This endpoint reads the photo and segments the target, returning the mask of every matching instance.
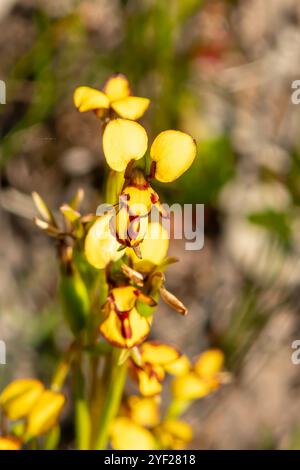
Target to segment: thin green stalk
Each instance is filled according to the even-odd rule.
[[[51,385],[51,389],[55,391],[60,391],[63,386],[70,369],[71,364],[77,351],[78,346],[75,340],[67,350],[66,350],[57,366],[52,378]]]
[[[124,172],[118,172],[111,170],[110,170],[107,181],[106,188],[106,203],[114,205],[114,204],[118,203],[119,196],[122,190],[122,189],[124,182]]]
[[[107,447],[109,436],[109,429],[112,422],[118,412],[126,379],[127,365],[126,361],[123,365],[118,365],[120,354],[120,350],[115,348],[113,351],[113,362],[111,372],[110,382],[107,390],[107,394],[103,405],[103,409],[95,444],[95,450],[105,450]]]
[[[89,409],[87,401],[85,395],[84,378],[80,366],[76,364],[75,369],[74,379],[75,403],[75,420],[76,442],[76,448],[79,450],[88,450],[90,445],[91,423]]]
[[[43,449],[46,450],[53,450],[57,449],[60,439],[60,435],[61,435],[60,431],[60,427],[57,425],[49,431],[45,437],[45,439]]]

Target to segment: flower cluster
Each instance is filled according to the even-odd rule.
[[[85,242],[85,251],[87,259],[95,268],[102,269],[123,258],[125,249],[127,260],[124,264],[123,272],[125,277],[117,282],[111,283],[107,302],[104,307],[104,320],[99,330],[107,340],[118,347],[131,348],[141,343],[149,334],[152,315],[160,293],[166,301],[181,313],[186,314],[186,309],[177,298],[165,290],[164,283],[163,269],[165,265],[168,246],[168,235],[160,222],[151,223],[148,216],[155,207],[161,217],[167,217],[160,203],[159,197],[150,184],[152,178],[165,183],[174,181],[190,167],[196,155],[196,146],[194,140],[188,134],[173,130],[164,131],[155,138],[151,146],[148,158],[140,165],[139,161],[145,156],[148,145],[148,138],[145,129],[134,120],[141,117],[149,105],[149,100],[130,96],[130,89],[127,79],[122,75],[115,75],[108,80],[102,91],[80,86],[74,93],[74,102],[79,111],[94,111],[103,121],[103,151],[107,162],[112,172],[122,173],[124,177],[115,205],[114,214],[106,213],[99,217],[88,231]]]
[[[180,419],[181,415],[194,400],[204,397],[216,390],[229,377],[222,371],[224,360],[222,352],[216,349],[205,351],[193,364],[173,346],[148,340],[153,319],[160,299],[180,314],[187,315],[187,307],[165,287],[165,270],[178,259],[168,257],[169,235],[163,223],[168,216],[157,193],[151,186],[153,178],[164,184],[176,180],[190,167],[196,155],[196,143],[188,134],[175,130],[162,131],[154,140],[148,152],[148,137],[146,131],[137,121],[150,105],[149,99],[132,96],[126,76],[118,74],[111,77],[100,91],[86,86],[75,89],[74,104],[80,112],[93,111],[102,122],[102,148],[109,170],[104,212],[82,215],[79,208],[84,195],[80,189],[71,200],[60,207],[60,217],[50,209],[40,195],[33,193],[33,200],[39,215],[35,220],[36,226],[55,239],[60,270],[60,296],[62,313],[74,337],[73,341],[64,354],[54,373],[50,390],[46,390],[40,381],[33,379],[19,379],[7,386],[0,396],[0,405],[3,413],[12,423],[8,430],[1,428],[0,449],[16,449],[36,445],[43,435],[44,447],[49,448],[46,436],[59,428],[58,422],[65,400],[61,390],[69,373],[73,374],[76,446],[80,449],[106,449],[109,438],[113,449],[182,449],[192,440],[192,431],[189,425]],[[170,394],[172,398],[165,414],[160,409],[162,387],[168,374],[173,376]],[[127,370],[140,394],[124,399],[123,392]],[[90,360],[90,366],[86,369],[86,353]],[[151,216],[154,210],[158,215],[154,221]]]
[[[138,441],[140,450],[159,449],[184,449],[192,439],[193,434],[190,425],[178,418],[193,401],[204,397],[215,391],[229,378],[228,373],[222,371],[224,357],[221,351],[216,349],[207,350],[198,357],[193,366],[185,355],[181,355],[176,349],[169,345],[155,342],[144,342],[140,348],[141,361],[138,365],[131,358],[131,368],[138,383],[141,396],[130,396],[121,409],[119,415],[114,421],[111,428],[111,439],[113,448],[118,450],[135,449]],[[160,394],[162,390],[162,382],[167,372],[175,377],[171,383],[172,400],[166,414],[162,417],[159,409],[161,401]]]

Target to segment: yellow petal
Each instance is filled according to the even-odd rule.
[[[132,120],[136,120],[140,118],[145,112],[149,106],[150,100],[146,98],[130,96],[126,97],[126,98],[113,102],[111,106],[118,115],[123,118]]]
[[[144,239],[140,245],[142,260],[139,259],[132,250],[127,250],[127,254],[132,260],[134,264],[134,268],[138,271],[143,273],[151,271],[155,266],[160,264],[163,261],[167,254],[169,245],[169,238],[167,230],[158,222],[150,222]]]
[[[108,79],[103,89],[104,92],[107,96],[111,102],[118,100],[120,100],[125,98],[130,95],[130,90],[129,83],[126,77],[122,74],[115,74]]]
[[[162,382],[165,376],[164,369],[160,366],[149,366],[147,365],[142,368],[137,368],[136,371],[140,393],[145,397],[150,397],[161,393],[162,389]]]
[[[206,351],[200,355],[195,364],[194,367],[195,372],[202,378],[209,379],[214,377],[222,368],[224,364],[224,356],[223,352],[217,349],[213,349]]]
[[[157,136],[152,145],[150,153],[152,160],[156,162],[155,178],[159,181],[164,182],[172,182],[182,175],[192,164],[196,156],[196,145],[192,137],[185,133],[173,130],[169,130],[161,133]]]
[[[155,342],[147,342],[142,344],[140,349],[143,361],[147,363],[154,364],[162,365],[163,366],[179,358],[180,354],[175,348],[166,344]]]
[[[128,400],[128,405],[130,409],[130,416],[133,421],[138,424],[145,427],[152,427],[156,426],[159,422],[160,418],[159,405],[157,397],[146,398],[142,397],[134,396],[130,396]]]
[[[184,400],[193,400],[201,398],[207,395],[212,391],[209,383],[204,380],[200,379],[198,375],[194,372],[190,372],[186,374],[176,377],[172,382],[172,392],[175,399]]]
[[[25,416],[30,412],[36,401],[42,393],[44,389],[43,384],[37,380],[33,379],[19,379],[14,381],[5,388],[0,396],[0,404],[4,410],[6,414],[10,419],[15,420],[19,419]]]
[[[20,450],[22,444],[20,440],[10,436],[3,436],[5,437],[0,437],[0,451],[3,450]]]
[[[96,89],[90,87],[82,86],[76,89],[73,97],[75,106],[80,112],[84,112],[92,110],[107,109],[109,108],[109,100],[106,95],[102,92]]]
[[[169,363],[164,366],[166,372],[175,376],[179,376],[185,374],[190,370],[191,366],[190,362],[187,356],[183,355],[174,361]]]
[[[131,348],[141,343],[148,335],[150,331],[150,322],[149,318],[142,317],[134,307],[127,315],[121,314],[117,314],[114,310],[110,310],[105,320],[100,326],[100,331],[107,341],[116,346],[122,348]]]
[[[185,449],[187,445],[192,439],[193,434],[191,426],[187,423],[183,421],[174,419],[169,419],[164,421],[161,425],[157,427],[156,432],[161,445],[160,447],[163,449],[171,449],[176,450]]]
[[[132,160],[137,160],[143,157],[147,149],[148,139],[145,129],[139,124],[133,121],[122,119],[116,119],[109,122],[106,127],[103,136],[103,149],[105,157],[110,168],[116,171],[124,171],[128,163]]]
[[[116,288],[112,289],[111,294],[114,303],[117,311],[120,312],[125,312],[131,310],[134,306],[137,299],[136,290],[136,288],[132,286],[123,286]]]
[[[91,265],[99,269],[105,268],[109,262],[118,260],[122,257],[124,253],[117,251],[120,246],[116,239],[111,233],[109,224],[111,218],[111,214],[105,214],[97,219],[96,221],[89,230],[85,240],[85,254],[87,259]]]
[[[55,392],[47,390],[42,393],[28,417],[27,428],[27,436],[34,437],[45,433],[49,431],[57,422],[60,415],[65,402],[65,397],[60,393]]]
[[[118,450],[154,450],[156,447],[156,443],[154,437],[150,431],[135,423],[127,417],[117,417],[114,421],[111,427],[110,434],[111,432],[111,441],[113,449]]]

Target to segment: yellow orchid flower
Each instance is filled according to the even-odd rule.
[[[29,414],[27,418],[27,422],[26,435],[30,438],[38,436],[47,432],[56,425],[65,403],[65,398],[62,393],[56,392],[49,390],[45,390],[40,396],[32,409]]]
[[[165,419],[160,425],[155,428],[155,434],[160,443],[160,448],[165,449],[180,450],[186,448],[188,444],[192,439],[193,435],[191,426],[185,422],[181,420],[175,419]]]
[[[160,207],[159,198],[156,192],[152,188],[140,169],[136,168],[132,170],[128,183],[120,194],[117,214],[112,217],[111,224],[111,228],[112,232],[116,237],[119,243],[127,247],[133,248],[138,246],[144,239],[148,230],[148,216],[155,205],[160,212]]]
[[[111,437],[111,442],[113,449],[118,450],[155,450],[157,447],[155,439],[152,433],[147,429],[140,425],[136,423],[128,417],[117,417],[114,421],[111,427],[110,433]]]
[[[191,369],[186,373],[176,377],[175,378],[172,383],[172,390],[174,398],[178,400],[185,400],[187,401],[202,398],[218,388],[222,382],[222,377],[221,370],[224,364],[224,356],[221,350],[211,349],[200,355]]]
[[[132,374],[138,383],[140,393],[144,396],[149,397],[161,393],[162,389],[162,381],[164,380],[167,368],[169,365],[178,360],[180,353],[174,348],[166,344],[155,342],[145,342],[139,347],[142,363],[142,365],[137,365],[131,359],[131,368]]]
[[[19,379],[10,383],[3,391],[0,396],[0,405],[9,419],[16,420],[25,417],[32,409],[44,390],[44,386],[40,381],[33,379]]]
[[[22,446],[22,442],[18,439],[12,436],[3,436],[1,437],[0,438],[0,451],[5,450],[20,450]]]
[[[192,137],[182,131],[168,130],[159,134],[155,139],[150,149],[150,154],[152,161],[152,166],[151,175],[159,181],[167,183],[175,180],[181,176],[192,164],[196,156],[196,144]],[[103,151],[108,164],[114,171],[124,171],[130,161],[141,159],[145,154],[147,149],[148,141],[146,132],[142,126],[138,123],[123,119],[114,119],[109,122],[106,127],[103,134]]]
[[[124,253],[117,250],[121,246],[111,232],[110,225],[111,215],[108,213],[99,217],[89,230],[85,240],[85,256],[91,265],[99,269],[103,269],[112,261],[116,261],[122,257]]]
[[[78,87],[74,93],[74,103],[76,107],[80,112],[93,111],[101,118],[105,117],[108,113],[111,110],[121,117],[127,119],[136,120],[143,116],[143,115],[149,106],[151,100],[141,97],[136,97],[131,95],[129,83],[126,77],[121,74],[115,74],[108,79],[102,91],[90,87],[84,86]]]
[[[121,348],[131,348],[142,342],[148,335],[150,331],[151,318],[144,317],[139,314],[135,307],[137,299],[143,302],[154,306],[155,302],[149,297],[145,295],[138,289],[132,286],[120,286],[112,289],[107,302],[104,308],[105,318],[103,322],[100,326],[100,333],[106,338],[108,342]]]
[[[126,405],[122,408],[121,415],[115,419],[111,428],[111,435],[112,447],[117,450],[140,449],[144,450],[157,449],[171,449],[178,450],[186,448],[192,437],[192,430],[190,426],[182,420],[176,419],[165,419],[160,423],[160,401],[158,397],[147,397],[131,396],[126,400]]]

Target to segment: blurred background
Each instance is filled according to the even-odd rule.
[[[80,85],[100,87],[111,73],[120,71],[129,77],[135,95],[151,97],[152,104],[142,121],[152,137],[162,130],[174,127],[192,134],[198,142],[198,157],[190,171],[177,182],[158,189],[164,202],[205,203],[205,247],[199,252],[185,251],[183,241],[172,241],[170,253],[180,258],[180,262],[168,270],[168,288],[179,296],[189,308],[189,316],[183,320],[161,303],[154,322],[153,336],[176,344],[192,358],[210,345],[223,348],[227,367],[234,375],[233,382],[192,407],[186,417],[196,430],[191,449],[300,449],[300,367],[291,363],[292,341],[300,338],[300,208],[300,152],[299,141],[300,107],[291,103],[291,83],[300,77],[300,4],[297,0],[33,0],[0,0],[0,78],[7,84],[7,103],[0,106],[0,222],[0,338],[7,343],[7,366],[0,366],[0,388],[14,377],[36,375],[48,381],[57,358],[70,339],[61,325],[61,314],[56,294],[58,273],[53,243],[33,226],[34,209],[30,194],[37,190],[52,208],[57,208],[81,187],[85,190],[84,211],[94,211],[103,200],[103,183],[107,171],[101,148],[100,125],[94,114],[78,114],[72,103],[73,90]],[[69,446],[67,428],[64,446]]]

